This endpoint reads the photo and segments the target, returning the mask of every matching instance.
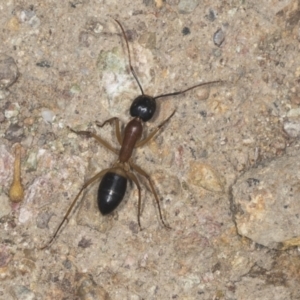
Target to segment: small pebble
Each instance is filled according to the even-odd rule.
[[[109,300],[110,298],[107,292],[100,286],[96,284],[91,275],[89,275],[83,274],[81,280],[80,278],[79,284],[80,284],[78,289],[77,292],[78,295],[80,300]]]
[[[35,12],[32,10],[20,10],[16,11],[17,16],[22,23],[29,22],[31,18],[33,18],[35,16]]]
[[[224,191],[224,184],[222,179],[220,175],[209,165],[208,164],[192,162],[190,165],[189,180],[191,184],[195,185],[200,186],[205,189],[210,191],[220,193]]]
[[[208,20],[213,21],[216,19],[217,15],[217,14],[211,7],[209,10],[208,17],[207,15]]]
[[[32,274],[32,272],[36,269],[36,265],[34,261],[32,259],[24,258],[23,258],[19,261],[15,261],[15,264],[19,273],[23,275],[28,274]]]
[[[50,124],[55,120],[55,115],[53,111],[48,110],[44,110],[43,112],[42,110],[42,117],[45,123]]]
[[[12,31],[18,31],[20,27],[19,21],[17,17],[15,17],[15,16],[11,18],[7,23],[7,29],[8,29]]]
[[[155,0],[155,3],[156,7],[160,9],[161,8],[162,8],[164,1],[162,0]]]
[[[237,253],[231,262],[231,266],[232,270],[234,270],[233,274],[231,276],[230,280],[235,281],[242,277],[243,276],[248,273],[251,268],[252,264],[251,260],[247,257],[242,256]]]
[[[0,270],[0,281],[7,281],[8,279],[12,279],[15,275],[11,273],[13,273],[10,267],[8,266],[4,266],[6,267],[1,267]]]
[[[286,121],[285,123],[284,121],[283,127],[284,131],[292,138],[295,138],[300,136],[300,123],[295,121]]]
[[[47,212],[43,212],[41,213],[37,216],[37,220],[36,223],[38,228],[42,229],[49,228],[48,225],[49,222],[51,218],[54,214],[54,213]]]
[[[208,87],[204,87],[202,88],[196,89],[195,93],[198,100],[203,101],[203,100],[207,100],[210,94],[210,88]]]
[[[300,108],[294,108],[290,110],[289,110],[287,114],[287,117],[299,117],[300,115]]]
[[[143,46],[148,49],[155,49],[156,47],[156,33],[154,32],[147,32],[143,34],[142,34],[139,39],[139,43]]]
[[[31,27],[33,28],[37,28],[39,27],[41,23],[40,19],[36,16],[34,16],[28,21],[30,22],[28,22]]]
[[[36,63],[37,66],[44,68],[50,68],[51,67],[51,63],[49,61],[43,60],[41,61]]]
[[[218,29],[214,34],[213,37],[213,41],[216,46],[220,47],[224,41],[225,37],[225,33],[222,29]]]
[[[218,48],[215,48],[215,50],[214,48],[212,52],[215,57],[221,57],[222,55],[222,50]]]
[[[16,64],[13,58],[4,54],[0,54],[0,89],[3,89],[7,88],[13,84],[17,80],[18,76],[18,69]]]
[[[24,129],[20,126],[17,124],[11,124],[7,129],[5,133],[5,138],[10,141],[14,143],[16,142],[20,142],[22,139],[24,133]]]
[[[83,249],[88,248],[93,244],[91,240],[92,239],[86,239],[85,237],[81,237],[83,238],[79,241],[78,246],[78,247],[85,248]]]
[[[189,28],[187,27],[185,27],[182,29],[182,33],[185,37],[185,35],[189,35],[191,32]]]
[[[76,84],[72,85],[72,87],[70,88],[70,92],[72,95],[79,94],[81,90],[80,86]]]
[[[30,152],[27,159],[26,164],[26,170],[29,171],[35,171],[37,168],[37,153],[35,152]]]
[[[85,30],[92,33],[97,34],[101,34],[99,33],[103,32],[104,28],[105,25],[101,23],[96,19],[92,18],[93,19],[88,20],[85,27]]]
[[[18,116],[19,114],[20,107],[18,103],[11,103],[5,111],[4,114],[7,119],[8,119]]]
[[[11,289],[14,299],[31,300],[35,300],[36,298],[35,294],[31,290],[24,286],[20,285],[13,285]]]
[[[194,11],[199,4],[199,0],[180,0],[178,7],[179,13],[184,14],[188,14],[194,12]]]
[[[28,117],[24,119],[23,122],[25,126],[30,126],[34,124],[35,119],[32,117]]]

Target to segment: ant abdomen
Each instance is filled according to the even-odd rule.
[[[97,199],[98,207],[102,215],[105,215],[110,213],[117,208],[123,199],[126,191],[127,183],[127,178],[120,174],[121,173],[113,170],[106,173],[103,177],[99,185],[98,191],[98,195]]]

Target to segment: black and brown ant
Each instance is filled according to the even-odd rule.
[[[141,187],[138,179],[133,171],[146,179],[154,196],[158,209],[160,219],[162,223],[166,228],[170,228],[165,222],[162,215],[159,199],[154,187],[154,185],[148,173],[134,163],[131,157],[134,149],[143,146],[152,139],[155,135],[170,119],[175,114],[175,109],[170,116],[159,125],[146,137],[142,139],[143,129],[143,123],[147,122],[153,117],[156,110],[156,100],[165,97],[179,95],[201,86],[222,82],[220,80],[203,83],[198,84],[181,91],[164,94],[153,97],[145,94],[134,70],[132,66],[128,41],[123,27],[119,21],[115,20],[121,29],[124,38],[126,43],[130,70],[136,81],[142,94],[135,98],[130,107],[130,114],[133,119],[129,121],[122,134],[120,128],[120,123],[119,119],[115,117],[105,121],[103,124],[96,122],[97,126],[102,127],[108,123],[115,123],[116,137],[121,147],[118,151],[99,136],[89,131],[76,131],[68,127],[70,131],[79,135],[83,135],[87,137],[92,137],[107,149],[116,154],[118,158],[112,167],[102,170],[86,182],[84,184],[73,201],[53,235],[49,241],[42,249],[50,245],[56,237],[63,224],[67,221],[68,217],[84,189],[97,180],[102,178],[98,189],[97,201],[100,212],[104,215],[108,214],[115,210],[123,199],[126,191],[128,179],[134,182],[138,189],[138,224],[141,229],[140,214],[141,216]]]

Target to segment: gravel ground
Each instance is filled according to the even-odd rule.
[[[162,0],[118,1],[114,0],[44,1],[37,0],[33,3],[17,0],[0,3],[1,42],[0,47],[0,199],[1,203],[0,220],[0,299],[36,299],[204,299],[252,300],[257,299],[300,299],[299,232],[300,228],[298,199],[300,174],[298,167],[300,127],[300,24],[300,1],[236,1]],[[132,64],[146,94],[155,96],[183,90],[202,82],[221,81],[197,88],[180,95],[157,99],[158,110],[154,118],[144,125],[145,137],[176,109],[175,114],[153,139],[133,153],[133,161],[152,177],[160,201],[163,217],[171,229],[165,228],[160,219],[155,199],[146,179],[138,176],[142,189],[141,231],[137,221],[138,193],[135,183],[129,184],[123,201],[112,215],[103,216],[99,213],[96,202],[98,183],[92,184],[85,190],[52,244],[46,246],[84,182],[101,170],[111,167],[118,157],[93,139],[76,135],[68,129],[93,131],[119,149],[114,128],[109,123],[101,128],[94,124],[116,116],[126,125],[130,119],[129,106],[141,92],[129,69],[126,44],[115,18],[124,26],[130,47]],[[21,178],[25,193],[23,201],[13,201],[10,191],[16,154],[21,156]]]

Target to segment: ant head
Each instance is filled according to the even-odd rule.
[[[155,112],[156,108],[156,103],[155,98],[147,95],[141,95],[134,99],[134,100],[130,108],[130,114],[132,117],[136,117],[140,118],[143,122],[146,122],[150,120],[153,116]]]

